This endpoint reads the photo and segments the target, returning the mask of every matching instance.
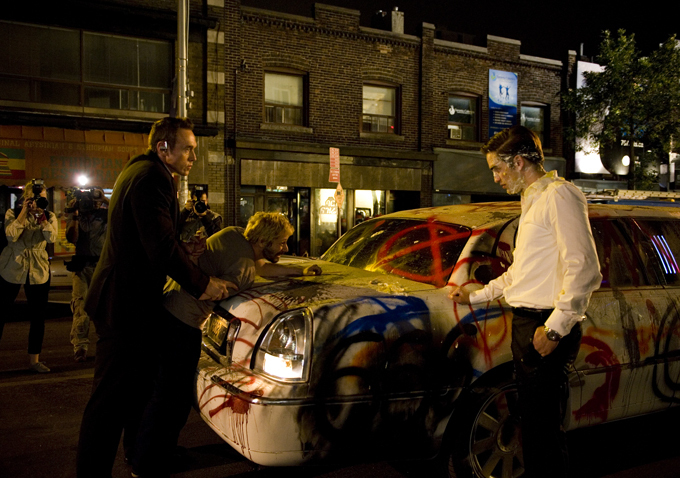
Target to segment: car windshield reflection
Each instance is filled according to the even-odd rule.
[[[435,221],[423,221],[404,219],[382,219],[378,218],[358,225],[343,236],[322,256],[323,260],[371,271],[382,271],[408,279],[441,287],[445,285],[471,232],[469,228],[457,225],[440,223]]]

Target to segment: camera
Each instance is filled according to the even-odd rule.
[[[32,191],[33,197],[32,199],[35,203],[38,208],[45,210],[49,204],[48,199],[40,195],[45,188],[44,184],[44,180],[40,179],[32,179]]]
[[[202,187],[196,187],[193,195],[197,198],[194,202],[194,209],[198,214],[202,214],[206,212],[208,208],[206,202],[200,199],[205,192]]]
[[[202,214],[207,211],[208,207],[206,203],[204,201],[200,200],[196,200],[194,204],[194,208],[195,210],[198,214]]]

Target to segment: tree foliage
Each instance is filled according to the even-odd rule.
[[[674,35],[648,56],[643,56],[636,46],[634,35],[627,35],[624,30],[619,30],[616,38],[608,31],[604,32],[597,61],[605,69],[601,72],[588,72],[584,74],[585,84],[583,88],[569,90],[562,95],[562,105],[565,110],[574,113],[575,121],[566,131],[571,139],[581,138],[590,142],[602,152],[605,148],[620,144],[621,140],[628,140],[631,162],[629,172],[629,188],[636,187],[635,178],[641,175],[636,174],[633,148],[635,143],[645,143],[645,148],[667,154],[671,149],[671,140],[680,138],[680,49]]]

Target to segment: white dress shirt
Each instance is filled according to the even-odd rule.
[[[547,320],[546,325],[563,336],[568,334],[573,326],[583,319],[592,292],[599,288],[602,278],[595,246],[588,218],[587,200],[577,187],[557,176],[557,171],[551,171],[527,187],[521,198],[522,213],[520,217],[513,262],[506,272],[483,288],[470,294],[470,303],[475,304],[491,301],[504,296],[509,306],[542,309],[555,309]]]

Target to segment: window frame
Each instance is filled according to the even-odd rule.
[[[447,116],[447,140],[459,142],[466,141],[479,142],[480,138],[481,124],[481,96],[471,93],[460,91],[453,91],[448,94],[447,100],[449,104],[447,107],[447,113],[450,106],[451,98],[453,97],[468,98],[474,101],[475,109],[475,117],[473,123],[464,123],[449,121]],[[460,139],[452,138],[450,132],[452,128],[448,127],[451,125],[456,126],[465,126],[473,128],[473,139],[465,139],[461,137]]]
[[[362,110],[359,121],[360,133],[367,134],[365,133],[371,134],[391,136],[401,134],[401,86],[397,84],[393,83],[375,80],[367,80],[362,82]],[[394,116],[384,115],[374,115],[369,113],[365,113],[363,107],[365,87],[368,86],[395,90],[394,91]],[[393,118],[393,130],[384,132],[369,130],[368,131],[364,129],[364,117],[367,116],[381,118]]]
[[[293,69],[281,68],[265,68],[263,75],[262,118],[263,123],[269,125],[275,125],[296,127],[308,127],[309,109],[309,76],[307,72]],[[301,78],[302,82],[302,106],[299,107],[291,105],[285,107],[298,109],[301,113],[301,123],[289,123],[273,121],[268,121],[267,110],[268,106],[279,107],[283,106],[275,104],[268,104],[266,99],[267,77],[268,74],[282,75]]]

